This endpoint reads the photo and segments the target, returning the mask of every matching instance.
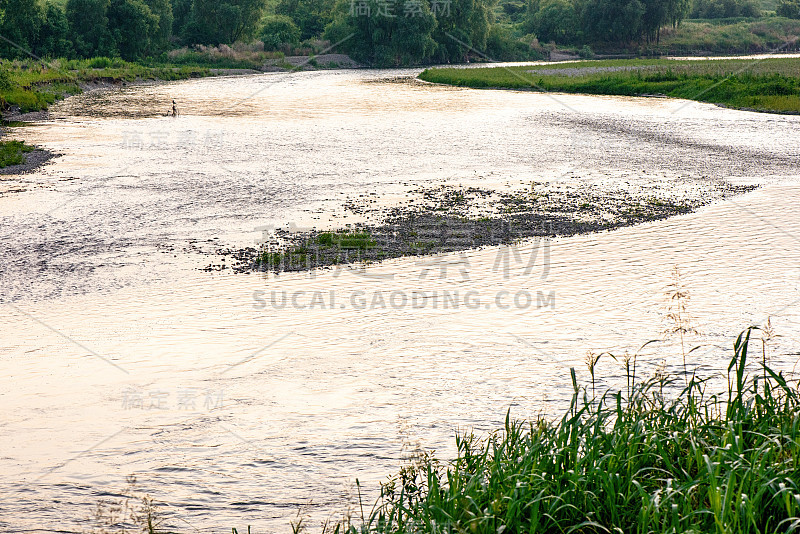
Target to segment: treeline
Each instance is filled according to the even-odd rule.
[[[32,54],[42,57],[86,58],[102,56],[136,60],[159,54],[172,47],[184,44],[219,44],[254,39],[263,17],[266,6],[265,0],[232,0],[219,2],[215,0],[69,0],[65,2],[32,0],[0,0],[0,35],[6,38],[0,45],[0,56],[7,58],[22,58]]]
[[[495,59],[521,58],[534,53],[529,46],[513,38],[494,23],[492,9],[494,2],[490,0],[399,0],[392,4],[382,0],[365,0],[354,3],[348,0],[339,0],[334,8],[332,21],[327,27],[324,35],[329,41],[336,43],[356,60],[375,65],[402,65],[421,62],[454,63],[485,56]]]
[[[333,45],[332,51],[347,53],[360,62],[375,66],[394,66],[425,63],[452,63],[484,57],[500,60],[535,59],[548,52],[543,43],[612,48],[618,45],[658,42],[663,27],[677,27],[686,17],[749,17],[761,15],[756,0],[0,0],[0,57],[13,59],[30,56],[71,58],[118,57],[131,61],[160,57],[169,50],[197,45],[216,46],[237,43],[263,43],[264,49],[288,53],[328,50],[325,40]],[[778,15],[800,18],[800,0],[778,0]]]
[[[385,66],[427,62],[461,62],[470,54],[485,53],[501,59],[514,59],[535,56],[535,52],[494,23],[492,10],[497,0],[281,0],[271,6],[264,0],[68,0],[64,3],[54,0],[0,0],[0,34],[7,39],[0,43],[0,56],[7,58],[22,58],[32,54],[42,57],[86,58],[101,56],[137,60],[158,55],[169,49],[190,45],[217,45],[260,40],[268,50],[289,50],[308,39],[326,39],[338,45],[336,50],[350,54],[356,60],[372,65]]]
[[[691,8],[691,0],[530,0],[524,24],[526,31],[533,33],[541,40],[575,44],[611,43],[628,44],[635,41],[657,42],[662,28],[666,26],[676,26],[688,15]]]

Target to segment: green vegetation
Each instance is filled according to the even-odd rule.
[[[719,104],[731,107],[783,113],[800,113],[800,60],[795,58],[777,58],[755,62],[744,60],[679,61],[667,60],[625,60],[582,62],[539,67],[463,69],[445,68],[428,69],[419,76],[426,81],[478,88],[506,88],[611,95],[652,95],[656,94]]]
[[[256,259],[256,266],[274,270],[285,270],[289,271],[307,269],[320,264],[334,265],[340,263],[344,257],[348,257],[353,254],[360,255],[369,250],[375,249],[378,245],[375,239],[369,232],[361,231],[316,232],[311,238],[286,246],[281,252],[267,251],[261,252]]]
[[[629,380],[625,391],[609,392],[597,398],[587,387],[579,387],[575,371],[571,370],[574,393],[569,410],[558,420],[513,421],[507,414],[504,428],[482,439],[470,434],[456,436],[458,455],[448,463],[423,452],[381,487],[381,497],[370,513],[360,507],[360,517],[346,519],[331,530],[338,533],[512,533],[533,532],[740,533],[795,532],[800,526],[800,402],[798,386],[762,364],[747,364],[752,327],[738,336],[728,370],[726,391],[712,394],[713,381],[690,375],[669,379],[659,367],[653,377],[642,381],[636,373],[636,356],[620,358]],[[599,355],[589,354],[586,361],[593,380]],[[764,354],[770,338],[762,336]]]
[[[690,15],[691,18],[700,19],[720,19],[742,17],[761,17],[761,5],[754,0],[695,0]]]
[[[316,239],[317,244],[326,247],[333,247],[348,250],[365,250],[369,248],[373,248],[376,244],[371,235],[366,232],[323,232],[318,235]]]
[[[20,141],[0,141],[0,168],[4,168],[9,166],[21,164],[25,162],[25,154],[34,150],[34,147],[29,146]]]
[[[45,109],[56,100],[68,95],[81,93],[81,84],[97,81],[117,83],[134,81],[138,79],[176,80],[210,75],[209,69],[201,67],[149,67],[124,61],[118,58],[112,59],[102,57],[85,60],[56,60],[48,64],[43,64],[32,60],[14,61],[0,60],[0,111],[5,111],[15,105],[23,112]]]
[[[365,0],[357,3],[357,9],[347,0],[339,0],[334,9],[332,22],[327,27],[324,35],[327,40],[340,44],[340,48],[359,62],[376,66],[397,66],[430,62],[445,63],[460,63],[473,58],[514,56],[518,59],[536,59],[542,56],[537,52],[494,24],[490,0],[418,0],[414,2],[387,2],[383,0]]]
[[[755,20],[750,19],[737,21],[733,19],[724,24],[719,24],[718,20],[694,21],[685,22],[677,29],[663,29],[660,42],[632,47],[629,51],[644,55],[706,55],[763,53],[776,50],[787,51],[795,48],[797,38],[800,34],[800,20],[794,20],[778,17],[772,17]]]
[[[796,39],[800,7],[800,0],[222,0],[0,0],[0,35],[7,39],[0,43],[0,57],[9,59],[46,58],[83,59],[105,57],[162,65],[175,58],[182,65],[201,65],[225,68],[260,68],[273,58],[264,54],[309,55],[329,50],[346,53],[366,65],[381,67],[433,63],[460,63],[465,61],[542,59],[561,46],[589,59],[595,52],[649,54],[674,53],[744,53],[768,50]],[[692,24],[684,23],[687,16],[696,17]]]
[[[484,52],[500,56],[512,54],[519,58],[537,57],[530,47],[505,30],[494,26],[492,7],[496,0],[194,0],[0,0],[0,34],[9,40],[0,42],[0,56],[7,59],[118,57],[128,61],[166,61],[165,55],[172,49],[194,50],[198,47],[249,46],[287,54],[309,54],[328,49],[330,42],[339,43],[338,51],[344,51],[371,65],[383,66],[428,62],[464,61],[468,56],[479,56]]]

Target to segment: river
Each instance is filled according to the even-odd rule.
[[[708,373],[725,369],[734,337],[744,328],[770,320],[780,336],[769,348],[773,366],[791,373],[800,355],[800,186],[798,176],[800,117],[748,113],[689,101],[457,89],[412,82],[413,70],[285,73],[185,81],[92,92],[54,105],[49,120],[14,130],[14,135],[63,155],[35,173],[10,178],[0,199],[0,530],[7,532],[90,532],[97,502],[118,497],[135,474],[137,491],[154,498],[167,526],[185,532],[224,532],[253,525],[256,532],[285,532],[302,505],[313,526],[354,502],[356,477],[370,496],[417,446],[452,455],[455,431],[489,432],[501,425],[509,408],[516,418],[560,413],[571,395],[570,366],[586,384],[585,351],[631,353],[666,330],[666,291],[676,265],[691,296],[687,306],[698,334],[690,336],[690,365]],[[385,206],[411,198],[422,185],[443,184],[504,188],[540,183],[580,183],[680,189],[720,181],[760,186],[753,191],[674,218],[606,232],[486,248],[432,258],[402,258],[371,266],[289,274],[235,274],[221,267],[220,248],[253,246],[275,227],[340,227],[354,221],[343,207],[348,198]],[[673,339],[648,346],[639,357],[645,375],[664,361],[672,373],[682,368],[680,343]],[[621,387],[626,379],[619,363],[606,356],[598,362],[598,387]],[[180,116],[165,117],[175,98]]]

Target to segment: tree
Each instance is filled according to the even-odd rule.
[[[541,59],[541,56],[533,52],[530,46],[520,40],[514,39],[507,28],[498,24],[494,24],[490,28],[487,38],[486,55],[494,60],[503,61],[517,61],[523,58],[528,59]]]
[[[210,44],[231,43],[252,37],[256,32],[258,23],[261,19],[265,8],[265,0],[230,0],[222,2],[215,0],[194,0],[191,13],[191,19],[187,25],[186,38],[195,43]]]
[[[668,4],[668,23],[672,25],[676,29],[680,24],[688,15],[692,7],[692,0],[670,0]]]
[[[761,7],[753,0],[695,0],[691,14],[692,18],[722,18],[745,17],[759,17],[761,14]]]
[[[582,15],[582,25],[588,42],[621,43],[630,43],[639,38],[642,34],[643,25],[642,18],[645,12],[645,5],[639,0],[587,0]]]
[[[358,8],[354,9],[349,0],[340,0],[335,10],[334,22],[329,25],[324,36],[333,43],[340,43],[340,48],[349,54],[358,61],[376,66],[400,66],[429,61],[436,49],[436,43],[432,37],[432,33],[436,25],[436,19],[431,12],[429,4],[424,0],[414,3],[415,11],[387,9],[395,6],[382,0],[363,0],[357,4]]]
[[[776,10],[777,15],[784,17],[796,19],[800,19],[800,0],[779,0]]]
[[[659,40],[661,26],[666,22],[667,14],[666,8],[668,3],[663,0],[641,0],[644,6],[644,10],[641,21],[641,31],[648,42],[655,42]]]
[[[4,57],[27,57],[30,50],[37,42],[41,28],[44,22],[44,12],[36,0],[0,0],[0,35],[11,41],[13,45],[5,40],[0,43],[0,53]]]
[[[116,54],[116,50],[114,40],[108,27],[107,11],[111,0],[67,0],[66,9],[66,17],[69,24],[76,53],[81,57],[104,56],[112,56]]]
[[[490,24],[490,2],[486,0],[450,0],[449,2],[435,1],[431,3],[431,9],[436,19],[436,27],[433,33],[433,37],[437,44],[435,59],[441,62],[460,62],[465,60],[471,49],[485,51]]]
[[[576,11],[573,3],[569,0],[543,0],[538,11],[534,16],[532,22],[533,33],[543,42],[551,41],[561,43],[569,43],[575,40],[578,30],[578,23]]]
[[[108,10],[108,27],[121,57],[127,60],[134,60],[142,58],[150,52],[154,36],[158,30],[158,18],[142,0],[111,0]]]
[[[168,46],[172,36],[174,19],[173,14],[173,9],[170,0],[143,0],[152,13],[158,17],[158,22],[155,30],[152,34],[152,46],[154,51],[160,51],[164,49]]]
[[[191,21],[191,17],[193,1],[191,0],[172,0],[173,25],[172,34],[182,39],[184,38]]]
[[[67,57],[73,55],[74,51],[70,37],[69,24],[64,10],[55,3],[49,2],[46,6],[44,19],[39,36],[38,42],[35,48],[41,56],[52,57]]]
[[[283,15],[276,15],[267,19],[262,29],[261,36],[265,49],[270,50],[277,50],[286,45],[293,45],[298,43],[301,35],[301,31],[291,18]]]
[[[291,18],[301,31],[300,39],[305,40],[314,37],[320,36],[324,31],[326,27],[333,19],[333,12],[335,4],[334,0],[280,0],[276,6],[275,13],[281,15]]]

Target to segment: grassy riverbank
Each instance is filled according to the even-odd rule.
[[[10,166],[24,163],[26,154],[34,150],[34,147],[27,145],[20,141],[0,141],[0,169]]]
[[[502,88],[573,93],[638,96],[643,95],[661,95],[718,104],[736,108],[782,113],[800,113],[800,58],[772,58],[759,61],[742,59],[693,61],[671,60],[617,60],[582,62],[530,67],[460,69],[456,68],[435,68],[425,70],[420,76],[424,81],[476,88]]]
[[[457,437],[458,457],[448,463],[423,452],[382,487],[381,498],[371,512],[366,504],[332,530],[346,532],[406,533],[613,532],[655,532],[752,533],[796,531],[800,526],[800,409],[797,386],[763,365],[760,339],[754,365],[747,361],[751,329],[737,338],[727,375],[728,390],[713,395],[708,381],[690,375],[669,379],[661,372],[643,381],[636,373],[636,357],[618,361],[628,373],[627,390],[595,397],[593,388],[580,388],[572,370],[574,394],[570,409],[558,420],[515,421],[508,417],[504,428],[482,440],[470,434]],[[590,355],[592,377],[598,356]],[[764,360],[768,351],[769,335],[764,340]]]
[[[130,83],[139,80],[175,80],[213,75],[209,68],[201,66],[146,66],[117,59],[100,58],[85,60],[55,60],[48,63],[42,63],[32,60],[16,61],[0,60],[0,109],[5,117],[11,109],[22,113],[43,110],[57,100],[73,94],[79,94],[87,84],[98,82],[114,84]]]

